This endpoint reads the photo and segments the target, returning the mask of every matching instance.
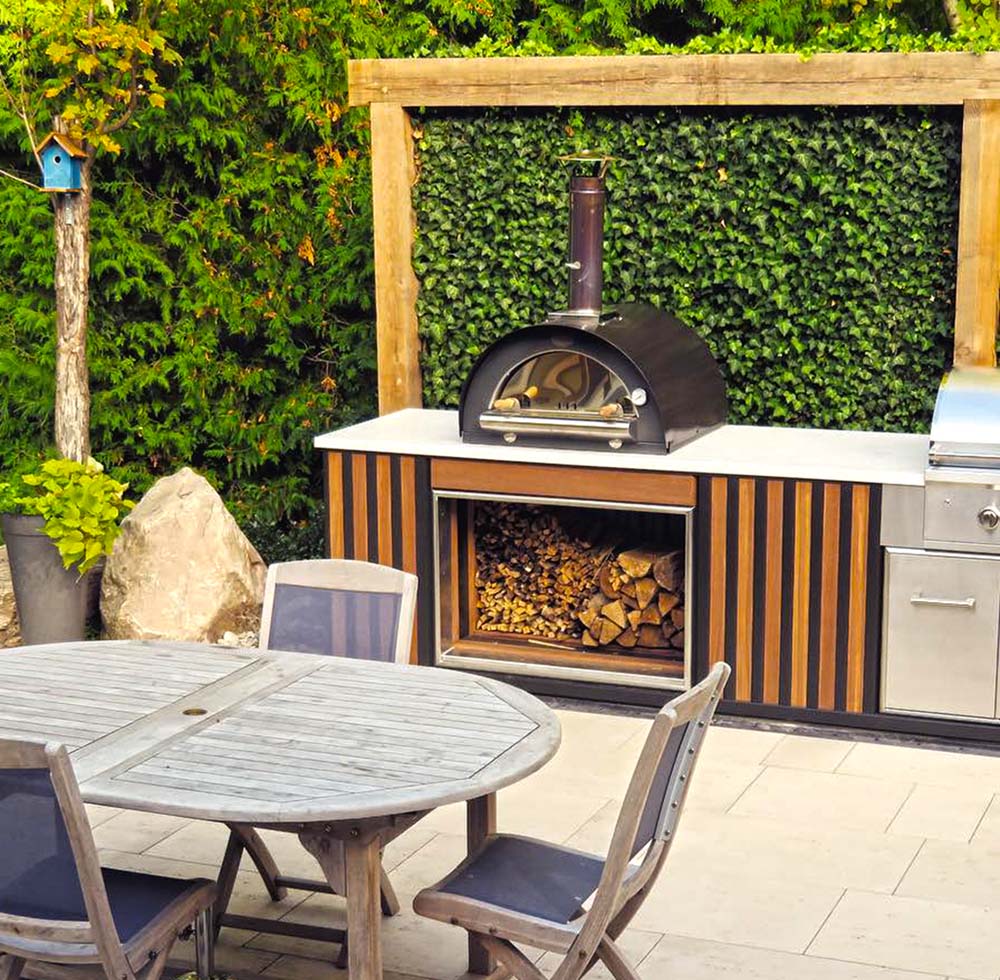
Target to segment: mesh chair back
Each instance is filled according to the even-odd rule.
[[[318,587],[277,583],[274,590],[268,646],[273,649],[390,662],[394,661],[397,633],[401,614],[402,596],[398,593],[329,589]]]
[[[668,791],[675,782],[675,775],[681,760],[681,749],[688,735],[690,723],[676,725],[672,730],[662,753],[652,784],[650,792],[643,808],[631,854],[633,858],[654,839],[659,828],[660,819],[666,805]]]
[[[0,913],[39,919],[86,921],[88,917],[76,862],[49,769],[0,768]]]
[[[725,664],[715,666],[707,678],[664,708],[655,721],[647,742],[646,753],[662,742],[658,755],[652,761],[653,771],[645,796],[639,805],[635,836],[631,843],[630,858],[634,858],[650,844],[665,837],[679,815],[688,782],[729,671]],[[663,726],[669,726],[669,733],[664,739]],[[628,817],[623,810],[622,819]]]

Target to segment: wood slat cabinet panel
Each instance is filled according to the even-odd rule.
[[[696,676],[702,676],[716,661],[725,660],[734,670],[726,692],[728,700],[803,709],[864,713],[876,712],[881,598],[881,553],[878,538],[882,489],[870,485],[735,477],[700,477],[696,515],[696,633],[695,656]]]
[[[416,457],[385,454],[330,451],[326,453],[328,515],[327,542],[329,557],[371,561],[407,571],[418,575],[417,621],[410,662],[418,663],[418,651],[430,651],[433,638],[433,588],[432,522],[429,460]]]

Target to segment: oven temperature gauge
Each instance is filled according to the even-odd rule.
[[[977,514],[977,520],[981,527],[989,531],[995,531],[1000,523],[1000,512],[994,507],[990,506],[983,509]]]

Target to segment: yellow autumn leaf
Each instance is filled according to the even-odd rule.
[[[311,265],[315,265],[315,252],[311,237],[308,233],[301,241],[298,246],[297,252],[298,256]]]
[[[44,90],[44,98],[51,99],[56,97],[60,94],[62,90],[61,86],[54,86]]]
[[[147,41],[143,39],[139,39],[136,43],[136,47],[144,54],[148,56],[153,54],[153,46]]]
[[[94,55],[90,53],[86,53],[80,55],[77,59],[77,69],[87,75],[91,74],[100,64],[99,59]]]
[[[148,100],[150,104],[156,108],[162,109],[165,105],[165,99],[161,94],[153,92],[148,95]]]
[[[59,64],[67,61],[72,54],[74,49],[71,47],[53,42],[46,47],[46,54],[54,64]]]
[[[116,11],[115,6],[113,0],[101,0],[101,4],[108,12],[111,16],[115,16]]]

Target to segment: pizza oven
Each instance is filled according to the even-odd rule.
[[[667,452],[725,422],[727,403],[722,373],[703,340],[679,319],[646,304],[626,303],[606,310],[601,307],[605,159],[587,156],[572,159],[599,162],[600,173],[572,176],[570,190],[569,308],[549,314],[542,323],[517,330],[498,340],[483,353],[465,383],[460,402],[460,428],[464,441],[555,448],[573,447],[623,452]]]

